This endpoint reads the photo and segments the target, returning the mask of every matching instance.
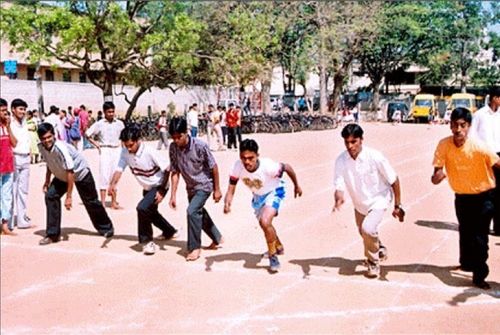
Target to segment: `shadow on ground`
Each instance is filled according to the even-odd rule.
[[[381,265],[380,281],[388,281],[387,277],[390,272],[400,272],[412,274],[423,273],[427,273],[433,275],[446,285],[454,287],[468,287],[464,291],[451,299],[448,303],[453,306],[457,306],[460,303],[464,303],[470,298],[484,294],[489,295],[494,298],[500,299],[500,283],[488,281],[491,286],[491,290],[483,290],[478,288],[472,287],[472,275],[456,270],[456,266],[438,266],[430,264],[411,263],[413,264],[393,265]],[[340,257],[325,257],[327,258],[307,259],[297,259],[288,261],[292,264],[299,265],[302,269],[305,278],[310,277],[311,266],[338,268],[338,273],[341,275],[351,276],[356,275],[363,276],[365,273],[364,260],[351,260]],[[357,271],[356,266],[361,266],[361,270]]]
[[[440,230],[447,230],[458,231],[458,224],[450,222],[433,221],[417,220],[415,224],[420,226],[432,228]]]
[[[205,263],[207,272],[211,271],[214,263],[219,263],[229,261],[243,262],[243,267],[249,269],[263,269],[268,270],[268,266],[258,265],[262,259],[262,254],[254,254],[246,252],[237,252],[235,253],[225,254],[206,257],[206,261]]]

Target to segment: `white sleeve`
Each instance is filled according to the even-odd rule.
[[[87,137],[91,137],[95,135],[98,131],[98,126],[99,122],[94,122],[96,123],[92,124],[90,128],[89,127],[85,133],[85,134]]]
[[[127,156],[128,153],[126,148],[122,148],[121,150],[120,157],[117,167],[116,166],[115,171],[122,172],[123,172],[128,165]]]
[[[55,144],[57,148],[58,148],[62,155],[64,160],[63,165],[64,163],[64,169],[68,171],[73,170],[74,168],[74,161],[68,149],[64,143],[65,142],[56,141]]]
[[[345,182],[343,174],[344,170],[344,165],[340,155],[335,162],[334,175],[334,190],[336,191],[340,191],[345,192],[346,188]]]
[[[240,160],[238,160],[234,163],[233,168],[230,174],[230,179],[238,180],[240,178],[243,166]]]
[[[395,171],[386,158],[381,153],[377,153],[376,156],[376,160],[377,168],[378,170],[387,181],[391,186],[396,180],[397,178],[397,175]]]

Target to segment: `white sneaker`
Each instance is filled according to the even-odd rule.
[[[156,246],[154,242],[152,240],[145,245],[143,247],[143,251],[145,255],[153,255],[155,252]]]

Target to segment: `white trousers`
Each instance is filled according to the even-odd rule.
[[[118,164],[120,156],[121,151],[122,147],[115,148],[105,147],[101,147],[100,158],[99,156],[100,163],[100,167],[99,190],[107,190],[111,181],[114,172]]]
[[[13,186],[13,208],[14,220],[12,220],[13,226],[17,225],[18,228],[26,228],[30,226],[30,223],[27,219],[27,204],[29,187],[30,169],[30,155],[14,155],[15,167]]]

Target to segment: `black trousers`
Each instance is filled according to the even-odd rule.
[[[234,146],[234,148],[237,148],[236,139],[236,128],[228,127],[228,142],[227,146],[229,150],[230,149]]]
[[[460,264],[462,268],[473,271],[473,281],[476,283],[483,281],[487,276],[489,272],[488,266],[486,262],[488,258],[488,239],[489,227],[494,211],[493,202],[494,192],[491,190],[480,194],[468,195],[455,194],[455,208],[459,226]]]
[[[109,231],[113,232],[113,225],[107,213],[98,197],[94,180],[90,170],[83,180],[75,182],[75,186],[86,209],[94,228],[102,235]],[[60,236],[61,230],[61,199],[67,191],[67,183],[56,178],[54,178],[45,196],[45,200],[47,211],[47,222],[46,235],[52,238],[56,238]]]
[[[161,230],[163,235],[167,238],[171,238],[177,231],[158,211],[158,206],[155,202],[155,198],[158,188],[154,187],[148,191],[143,191],[143,198],[136,207],[138,216],[138,237],[139,243],[146,243],[153,240],[153,236],[152,223]]]
[[[500,235],[500,169],[494,168],[494,172],[496,180],[495,197],[494,201],[494,205],[495,209],[494,208],[493,225],[493,230],[496,235]],[[500,157],[500,151],[496,154]]]

